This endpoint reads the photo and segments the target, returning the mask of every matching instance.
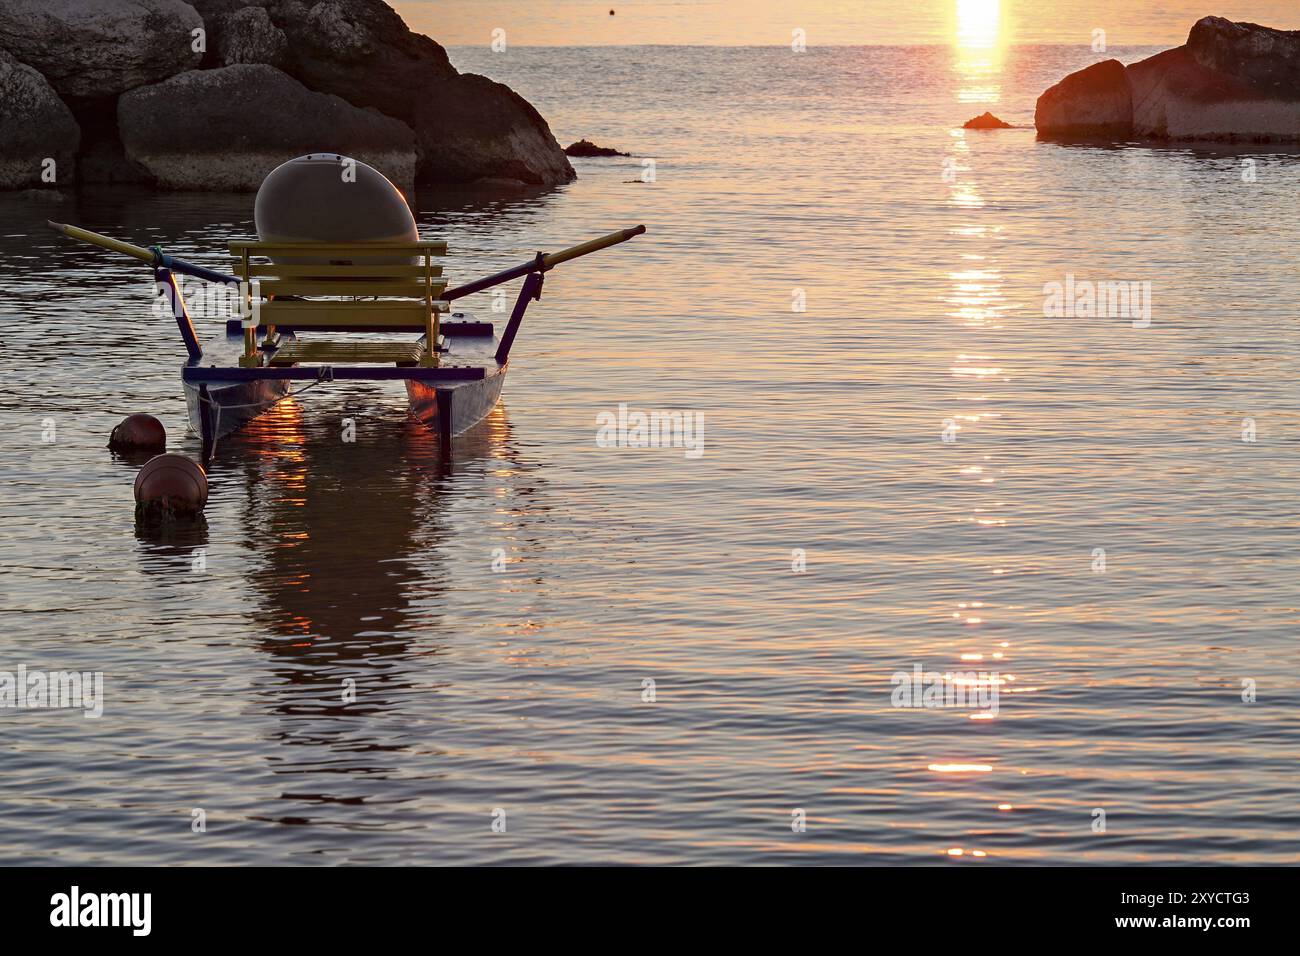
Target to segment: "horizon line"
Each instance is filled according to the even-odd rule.
[[[607,43],[557,44],[535,43],[511,43],[507,49],[531,49],[656,48],[709,49],[789,49],[789,43],[755,44],[695,43],[691,44],[669,43],[645,43],[629,44]],[[808,43],[807,50],[822,48],[893,49],[912,49],[935,48],[950,49],[959,45],[951,42],[870,44],[862,43]],[[1018,47],[1053,47],[1090,49],[1090,44],[1081,42],[1021,41],[1002,44],[1003,48]],[[445,49],[490,49],[490,44],[476,43],[439,43]],[[1166,42],[1146,43],[1107,44],[1108,49],[1117,49],[1158,46],[1166,46]],[[1179,41],[1174,45],[1184,45],[1184,41]]]

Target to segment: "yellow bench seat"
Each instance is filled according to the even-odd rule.
[[[405,327],[413,331],[426,331],[430,311],[424,302],[413,300],[402,301],[392,300],[361,302],[326,300],[274,300],[260,304],[259,324],[263,326],[281,326],[290,328],[305,327],[364,331],[371,328]],[[437,312],[447,312],[446,305],[435,307]]]
[[[293,341],[283,345],[273,353],[269,361],[270,366],[283,366],[301,363],[331,364],[356,363],[394,364],[398,366],[417,366],[426,352],[418,342],[317,341]]]
[[[426,337],[425,349],[405,343],[290,343],[271,355],[270,364],[283,365],[299,362],[371,362],[436,365],[439,315],[450,310],[440,299],[448,284],[434,258],[446,254],[446,242],[359,242],[345,243],[230,240],[229,249],[245,291],[257,311],[257,326],[297,330],[423,332]],[[242,365],[252,366],[262,361],[256,347],[256,329],[246,328]]]

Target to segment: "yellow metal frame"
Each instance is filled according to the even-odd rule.
[[[446,303],[437,300],[448,285],[442,277],[442,266],[433,266],[433,257],[447,254],[446,242],[357,242],[353,243],[230,241],[228,245],[249,298],[245,305],[251,309],[251,284],[255,279],[265,300],[259,305],[270,338],[277,324],[293,328],[295,318],[304,325],[337,327],[341,330],[364,331],[369,327],[406,326],[425,333],[427,346],[419,364],[429,368],[437,365],[441,312],[449,310]],[[261,365],[255,328],[245,328],[242,367]],[[286,263],[250,261],[254,257],[295,259]],[[422,262],[393,263],[405,254]],[[298,296],[325,296],[329,299],[302,299]]]

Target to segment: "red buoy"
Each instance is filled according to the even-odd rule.
[[[163,454],[151,458],[141,469],[135,478],[134,491],[138,514],[157,517],[191,517],[201,512],[206,503],[208,492],[206,475],[202,467],[191,459],[179,454]]]
[[[148,414],[132,414],[115,426],[111,433],[108,448],[116,450],[163,450],[166,446],[166,432],[159,420]]]

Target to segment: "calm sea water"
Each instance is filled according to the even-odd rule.
[[[519,339],[503,403],[441,469],[430,437],[407,420],[401,387],[329,385],[280,406],[218,449],[205,529],[162,540],[134,529],[131,488],[136,467],[103,448],[120,416],[147,409],[167,425],[172,451],[199,453],[184,427],[175,331],[150,316],[147,270],[52,238],[38,224],[61,218],[220,266],[224,237],[251,234],[251,198],[94,189],[57,201],[1,196],[3,298],[0,668],[104,671],[106,707],[99,721],[66,711],[1,711],[0,863],[908,863],[956,865],[1294,862],[1300,847],[1297,484],[1300,420],[1294,304],[1297,157],[1261,151],[1067,147],[1036,143],[1032,128],[963,133],[960,122],[986,109],[1027,125],[1039,91],[1096,56],[1084,48],[1015,47],[1000,57],[939,47],[789,50],[677,48],[454,50],[457,65],[505,80],[536,103],[563,142],[585,137],[633,152],[629,160],[575,160],[581,179],[548,194],[421,194],[421,231],[451,242],[450,273],[469,278],[624,225],[647,223],[647,236],[553,272]],[[891,675],[913,669],[999,672],[997,719],[971,719],[971,710],[891,707]],[[1069,276],[1152,283],[1149,328],[1122,318],[1043,318],[1044,284]],[[597,447],[595,417],[618,406],[702,413],[705,451]],[[356,421],[356,443],[341,442],[341,419]]]

